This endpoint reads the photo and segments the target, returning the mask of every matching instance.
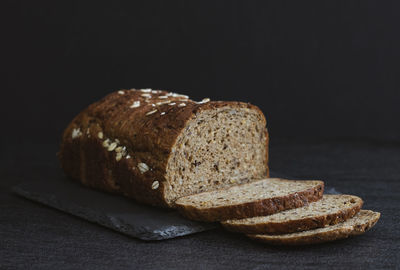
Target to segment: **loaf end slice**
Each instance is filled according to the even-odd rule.
[[[363,204],[363,200],[357,196],[349,195],[324,195],[322,199],[299,208],[289,210],[266,216],[261,216],[249,218],[223,221],[222,224],[225,228],[231,231],[252,234],[283,234],[314,229],[336,224],[344,221],[356,215],[360,210]]]
[[[301,207],[311,202],[317,201],[322,198],[324,186],[324,182],[315,180],[303,181],[288,180],[275,178],[267,178],[252,182],[235,186],[222,190],[217,190],[184,197],[177,200],[176,205],[179,211],[188,218],[194,220],[211,222],[232,219],[238,219],[257,216],[270,215],[284,210]]]
[[[358,214],[344,222],[335,225],[308,231],[279,235],[257,234],[249,234],[248,237],[255,240],[275,245],[301,245],[321,243],[347,238],[350,236],[362,234],[366,232],[376,224],[380,217],[380,213],[369,210],[361,210]]]

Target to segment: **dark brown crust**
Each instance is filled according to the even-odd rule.
[[[242,204],[208,208],[197,208],[191,205],[181,204],[177,203],[177,207],[181,214],[190,219],[198,221],[212,222],[233,219],[249,218],[250,217],[268,215],[276,213],[285,210],[301,207],[307,204],[307,203],[316,201],[322,198],[324,187],[324,183],[321,181],[315,185],[315,187],[307,189],[303,191],[294,193],[279,197],[265,199]]]
[[[283,222],[271,222],[259,224],[233,224],[222,222],[221,223],[226,229],[233,232],[237,232],[249,234],[283,234],[296,232],[309,230],[317,228],[321,228],[330,225],[332,225],[343,222],[348,219],[356,215],[360,210],[364,202],[360,199],[358,203],[354,204],[352,208],[344,209],[336,213],[308,218],[299,219],[295,220],[290,220]]]
[[[105,191],[124,195],[140,202],[163,207],[172,207],[166,201],[164,191],[166,187],[165,182],[166,167],[173,146],[189,120],[199,111],[227,106],[231,108],[246,108],[258,111],[265,122],[265,118],[259,108],[251,104],[239,102],[211,102],[199,104],[190,100],[183,101],[178,97],[169,97],[168,99],[178,104],[182,102],[186,103],[186,107],[170,106],[166,104],[160,106],[161,110],[151,115],[146,115],[151,109],[151,105],[144,106],[146,100],[141,96],[143,92],[139,91],[123,90],[124,94],[113,92],[97,102],[92,104],[75,117],[63,133],[60,149],[58,155],[62,167],[67,175],[87,186]],[[131,158],[116,161],[116,153],[102,146],[103,141],[97,135],[101,131],[105,137],[113,141],[117,139],[121,142],[120,146],[125,146]],[[141,162],[145,163],[152,169],[142,175],[136,167]],[[78,128],[83,134],[73,140],[71,135],[73,130]],[[141,106],[133,109],[129,106],[136,100],[141,100]],[[153,181],[158,181],[160,186],[156,189],[152,189]],[[157,94],[150,94],[154,96],[165,95],[170,92],[161,91]],[[268,176],[268,159],[265,165]],[[164,111],[165,115],[160,116],[160,111]]]
[[[380,213],[369,211],[371,210],[361,210],[364,211],[368,211],[374,214],[370,220],[364,224],[360,224],[356,226],[350,226],[329,232],[321,233],[299,237],[287,238],[263,238],[262,236],[249,234],[248,237],[254,240],[274,245],[303,245],[323,243],[341,239],[347,238],[351,236],[363,234],[371,228],[376,224],[380,217]]]

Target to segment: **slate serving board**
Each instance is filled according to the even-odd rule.
[[[188,220],[179,215],[176,210],[161,209],[137,203],[131,199],[90,189],[67,179],[61,171],[51,179],[31,180],[14,187],[13,191],[18,195],[28,199],[54,208],[122,233],[126,235],[145,240],[163,240],[200,232],[215,228],[220,225],[213,223],[202,223]],[[271,177],[276,177],[287,178],[280,174],[271,172]],[[339,193],[332,189],[325,193]]]

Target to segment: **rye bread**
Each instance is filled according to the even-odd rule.
[[[314,202],[299,208],[284,211],[271,215],[254,217],[250,218],[227,220],[220,223],[229,231],[251,234],[283,234],[314,229],[336,224],[344,221],[352,217],[359,212],[363,204],[362,199],[356,196],[350,195],[324,195],[321,200]]]
[[[58,157],[66,174],[86,186],[127,196],[141,202],[157,206],[174,207],[174,201],[180,197],[211,190],[220,189],[268,176],[268,136],[265,117],[258,107],[248,103],[213,101],[206,99],[198,102],[191,100],[187,96],[160,90],[142,89],[132,89],[114,92],[89,106],[76,116],[64,131]]]
[[[267,178],[256,181],[227,188],[228,189],[205,192],[199,194],[183,197],[176,201],[176,206],[181,213],[188,218],[194,220],[211,222],[232,219],[236,219],[273,214],[284,210],[301,207],[311,202],[316,201],[322,198],[324,186],[324,182],[315,180],[303,181],[288,180],[275,178]]]
[[[301,245],[321,243],[342,239],[352,236],[362,234],[374,226],[380,217],[380,213],[369,210],[360,210],[360,212],[353,217],[343,222],[334,225],[316,229],[288,234],[279,235],[257,234],[248,234],[247,236],[255,240],[275,245]]]

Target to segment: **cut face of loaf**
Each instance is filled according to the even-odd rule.
[[[268,178],[249,183],[231,187],[223,190],[212,191],[184,197],[177,200],[176,204],[181,213],[190,219],[209,222],[243,218],[273,214],[285,210],[299,207],[322,198],[324,185],[322,181],[297,181],[272,178]]]
[[[234,185],[251,181],[268,176],[268,136],[265,117],[257,107],[248,103],[213,101],[206,99],[196,102],[183,95],[165,91],[146,89],[138,90],[132,89],[115,92],[92,104],[73,119],[64,132],[59,153],[58,154],[62,167],[68,176],[90,187],[124,195],[135,199],[140,202],[160,206],[175,207],[174,203],[177,198],[206,191],[221,189]]]
[[[199,111],[192,119],[187,122],[186,126],[177,139],[167,164],[166,177],[168,184],[166,196],[167,201],[171,203],[181,197],[206,191],[226,188],[233,185],[247,182],[254,179],[258,179],[266,174],[265,164],[267,152],[265,128],[263,120],[258,111],[245,108],[233,108],[228,106]]]
[[[252,239],[271,244],[278,245],[300,245],[320,243],[341,239],[346,238],[350,236],[362,234],[374,226],[380,217],[380,213],[367,210],[361,210],[358,214],[344,222],[323,228],[288,234],[279,235],[257,234],[251,234],[247,236]]]
[[[231,231],[253,234],[261,233],[262,234],[282,234],[313,229],[335,224],[342,222],[352,217],[359,212],[363,204],[362,199],[356,196],[348,195],[324,195],[322,199],[299,208],[284,211],[272,215],[233,220],[228,220],[221,223],[226,228]]]

